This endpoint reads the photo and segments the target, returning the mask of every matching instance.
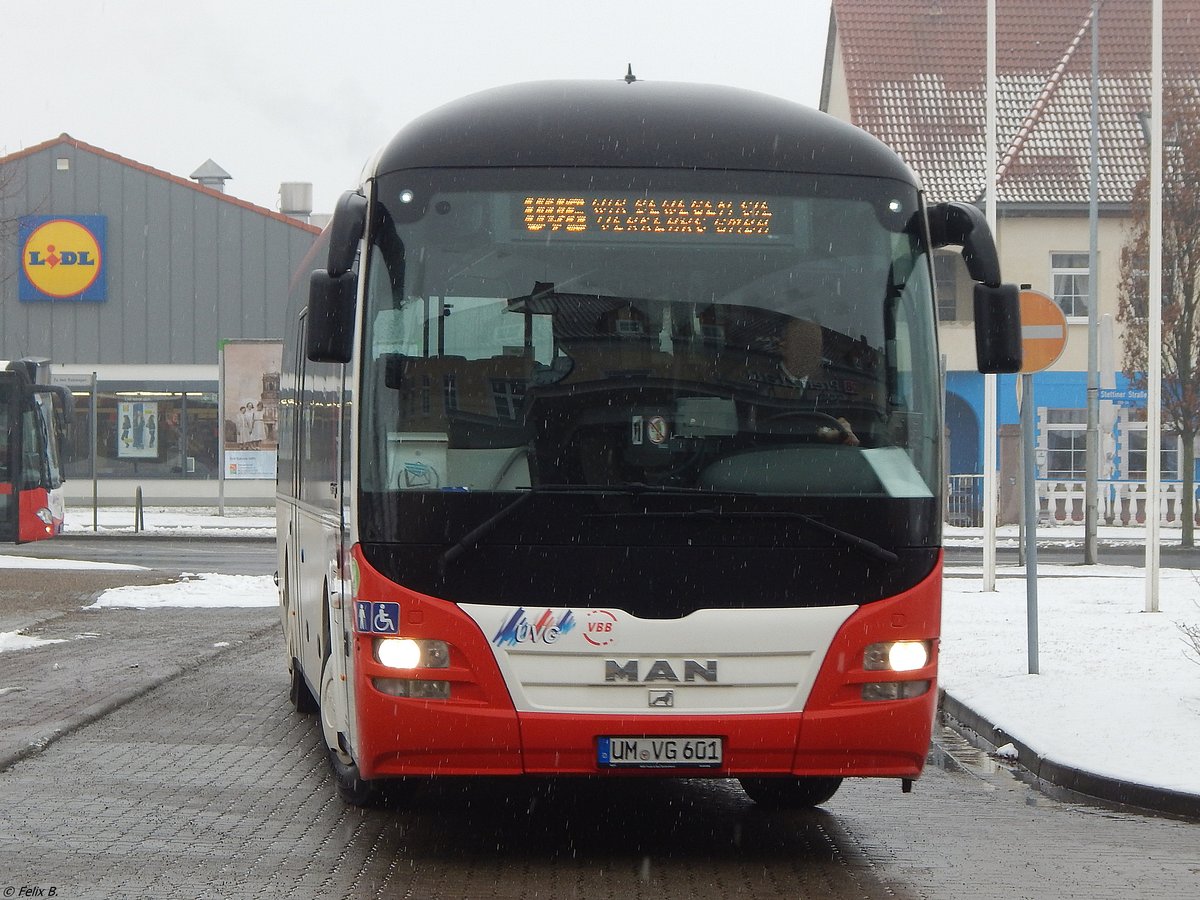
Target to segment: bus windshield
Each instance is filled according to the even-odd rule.
[[[370,493],[641,487],[781,496],[932,498],[938,493],[937,359],[928,255],[917,192],[891,179],[693,171],[520,169],[403,171],[378,178],[367,253],[360,263],[366,282],[358,485]]]

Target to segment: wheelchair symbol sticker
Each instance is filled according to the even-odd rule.
[[[361,633],[388,634],[397,634],[399,630],[400,607],[398,603],[387,602],[355,601],[356,630]]]

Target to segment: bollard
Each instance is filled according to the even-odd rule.
[[[135,506],[134,529],[135,533],[141,532],[144,528],[144,516],[142,487],[138,486],[135,493]]]

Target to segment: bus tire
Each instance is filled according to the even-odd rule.
[[[359,775],[357,765],[352,761],[347,762],[343,753],[328,747],[329,766],[334,777],[338,795],[342,801],[350,805],[360,807],[375,807],[383,804],[386,800],[385,781],[362,779]]]
[[[289,699],[298,713],[308,715],[316,713],[319,708],[319,704],[309,688],[303,674],[299,661],[293,657],[290,668],[290,678]]]
[[[834,796],[843,781],[842,777],[784,777],[739,778],[744,792],[757,804],[765,807],[798,809],[815,807],[828,801]]]
[[[346,746],[344,731],[346,726],[340,715],[334,694],[335,676],[331,657],[326,657],[323,669],[320,690],[320,716],[323,738],[327,748],[330,769],[334,777],[338,795],[343,801],[353,806],[368,807],[380,805],[385,799],[383,789],[386,781],[362,779],[355,761]]]

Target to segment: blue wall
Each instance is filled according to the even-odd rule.
[[[983,472],[982,457],[983,438],[982,431],[984,400],[984,375],[974,371],[952,371],[947,373],[946,424],[950,434],[950,474],[979,474]],[[1087,408],[1087,377],[1085,372],[1041,372],[1034,375],[1034,400],[1037,407],[1062,408]],[[997,405],[998,425],[1019,424],[1020,418],[1016,392],[1017,375],[998,375],[997,380]],[[1122,373],[1116,373],[1117,389],[1127,389],[1130,381]],[[974,415],[974,422],[963,408],[964,404]]]

